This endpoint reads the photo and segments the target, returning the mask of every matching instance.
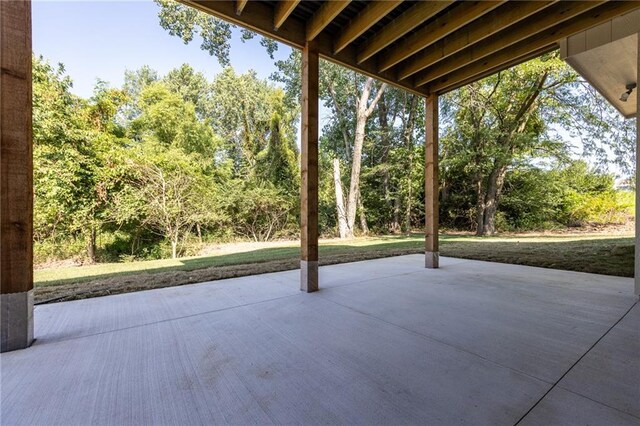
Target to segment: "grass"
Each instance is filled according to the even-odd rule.
[[[54,268],[35,271],[36,302],[64,300],[152,288],[291,269],[295,269],[298,265],[299,249],[295,241],[289,245],[259,249],[237,253],[187,258],[120,263],[101,264],[88,266]],[[619,276],[632,277],[634,272],[634,237],[611,237],[598,235],[479,237],[460,235],[441,235],[440,254],[445,256],[543,267]],[[340,263],[367,259],[423,252],[423,235],[362,238],[347,241],[329,240],[320,243],[320,264]]]

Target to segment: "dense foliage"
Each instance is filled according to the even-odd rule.
[[[286,103],[283,91],[252,73],[238,75],[229,67],[212,82],[186,65],[160,78],[155,71],[145,68],[127,73],[123,89],[113,89],[99,82],[91,99],[82,99],[70,93],[71,83],[62,66],[54,68],[41,58],[34,58],[34,95],[35,235],[37,260],[78,256],[94,261],[188,254],[195,246],[192,242],[241,236],[258,240],[274,238],[295,229],[298,206],[299,167],[295,134],[297,109]]]
[[[73,258],[92,262],[193,255],[206,243],[237,238],[264,240],[298,236],[299,187],[300,179],[297,139],[300,87],[300,54],[293,52],[288,59],[277,63],[279,71],[269,81],[259,79],[253,71],[240,75],[228,66],[211,81],[186,64],[162,76],[148,67],[126,72],[123,87],[115,89],[99,81],[90,100],[71,94],[72,83],[62,66],[54,67],[41,58],[34,58],[34,156],[36,261]],[[614,189],[614,176],[601,171],[602,160],[614,156],[621,171],[629,173],[635,160],[632,122],[623,122],[554,55],[548,55],[480,81],[441,98],[441,221],[444,227],[474,231],[478,234],[601,223],[624,222],[632,215],[633,193]],[[424,102],[420,98],[326,62],[321,63],[321,99],[326,112],[320,144],[320,226],[322,235],[348,237],[361,233],[398,233],[420,228],[424,220]],[[160,24],[189,43],[196,31],[206,35],[203,48],[226,63],[230,28],[217,21],[186,14],[172,2],[158,2],[165,5]],[[580,137],[582,153],[595,161],[576,160],[565,136]]]

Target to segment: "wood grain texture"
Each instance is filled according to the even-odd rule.
[[[249,0],[236,0],[235,3],[235,12],[237,16],[241,15],[248,1]]]
[[[636,117],[636,168],[635,172],[636,182],[640,182],[640,128],[640,33],[637,36],[637,71],[636,88],[635,90],[637,102]],[[636,220],[635,225],[635,294],[640,296],[640,224],[640,220]],[[640,191],[636,190],[635,199],[635,217],[640,219]]]
[[[504,1],[475,1],[463,2],[459,5],[443,15],[412,33],[396,45],[392,46],[380,54],[378,60],[380,72],[387,70],[451,33],[465,25],[479,18],[502,4]]]
[[[618,14],[622,10],[627,10],[639,7],[640,3],[629,2],[625,3],[589,1],[578,1],[574,2],[563,2],[555,6],[540,18],[534,16],[525,20],[512,31],[497,34],[454,55],[442,61],[435,66],[417,74],[415,78],[415,84],[420,86],[434,81],[439,91],[446,82],[454,82],[462,76],[461,80],[471,77],[475,74],[507,62],[553,43],[569,35],[597,24]]]
[[[302,96],[301,141],[301,259],[305,261],[318,261],[318,118],[319,64],[318,45],[316,40],[306,43],[302,53]]]
[[[334,44],[334,53],[338,53],[394,9],[402,3],[402,0],[374,0],[367,5],[356,17],[352,19],[349,23],[336,38]]]
[[[230,0],[179,0],[183,3],[224,20],[251,30],[295,48],[303,49],[306,39],[306,23],[291,15],[277,31],[273,30],[274,10],[266,2],[252,1],[248,3],[241,17],[236,15],[234,11],[234,2]],[[350,45],[337,54],[333,54],[333,46],[334,38],[331,34],[321,33],[316,37],[319,43],[319,53],[321,58],[348,68],[381,81],[418,95],[423,96],[427,94],[425,88],[414,88],[411,81],[397,81],[395,73],[391,72],[379,72],[375,61],[367,61],[363,64],[357,65],[357,56],[358,50],[357,46]],[[335,0],[343,6],[345,2],[341,0]]]
[[[31,10],[31,1],[0,1],[0,252],[0,278],[2,294],[30,291],[33,287],[32,223],[33,219],[32,150],[32,131]]]
[[[404,79],[426,68],[434,65],[439,61],[472,45],[479,42],[492,35],[517,24],[524,19],[552,5],[555,1],[528,1],[510,2],[501,7],[490,12],[481,20],[477,20],[433,44],[418,54],[408,59],[398,70],[398,79]]]
[[[296,7],[301,0],[280,0],[276,6],[274,16],[274,29],[279,29],[283,25],[286,20]]]
[[[309,41],[314,39],[321,33],[324,28],[332,22],[335,17],[339,15],[349,4],[352,0],[327,0],[322,5],[318,11],[310,18],[306,25],[306,40]]]
[[[436,253],[439,251],[439,192],[438,169],[438,95],[433,94],[426,98],[425,103],[425,122],[426,126],[425,131],[425,252]]]
[[[417,3],[379,31],[368,40],[364,45],[359,47],[359,51],[357,61],[360,64],[396,41],[409,32],[437,14],[453,3],[453,1],[445,0],[440,1],[422,1]]]

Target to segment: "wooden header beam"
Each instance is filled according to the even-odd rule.
[[[426,96],[432,93],[442,93],[505,68],[537,53],[550,51],[559,39],[583,30],[598,23],[640,7],[640,1],[520,1],[465,1],[417,2],[360,45],[356,46],[354,41],[399,4],[399,0],[369,1],[357,16],[336,35],[325,29],[350,4],[350,0],[326,0],[306,21],[296,11],[296,6],[302,7],[298,1],[283,0],[279,2],[216,0],[179,0],[212,15],[299,49],[303,48],[309,40],[317,40],[319,57],[351,69],[417,95]],[[242,9],[242,15],[235,14],[238,9]],[[599,17],[601,12],[606,14],[606,18]]]
[[[207,13],[274,39],[295,48],[302,49],[306,42],[306,34],[307,28],[304,22],[291,15],[277,31],[273,30],[274,10],[268,4],[258,1],[249,1],[241,18],[236,15],[233,1],[225,0],[212,1],[208,0],[179,0],[185,4]],[[368,61],[362,65],[357,65],[357,47],[351,44],[337,54],[333,54],[333,39],[331,35],[320,33],[317,38],[319,45],[319,53],[320,57],[358,72],[420,96],[426,96],[426,88],[415,88],[410,81],[398,82],[394,72],[378,72],[375,61]],[[327,3],[335,3],[345,7],[347,1],[337,0],[332,0]]]

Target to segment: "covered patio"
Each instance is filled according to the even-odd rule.
[[[597,49],[624,38],[636,57],[627,57],[631,71],[623,76],[638,79],[638,2],[476,2],[222,1],[182,0],[189,5],[302,50],[301,185],[301,270],[33,307],[31,99],[31,22],[29,1],[0,1],[0,85],[1,331],[1,420],[3,424],[245,424],[249,423],[470,424],[640,424],[640,334],[640,276],[630,279],[438,257],[438,95],[560,47],[568,62],[580,63],[581,49],[574,49],[571,37],[582,37],[589,51],[590,29],[624,20],[628,26],[598,38]],[[425,97],[425,254],[318,268],[318,74],[321,57]],[[613,82],[613,90],[622,93],[631,81]]]
[[[441,259],[441,269],[424,269],[419,254],[319,268],[323,290],[309,295],[298,291],[299,272],[293,271],[40,306],[35,308],[36,340],[29,350],[2,354],[2,424],[208,424],[289,423],[322,424],[640,424],[640,313],[632,279],[447,258]]]

